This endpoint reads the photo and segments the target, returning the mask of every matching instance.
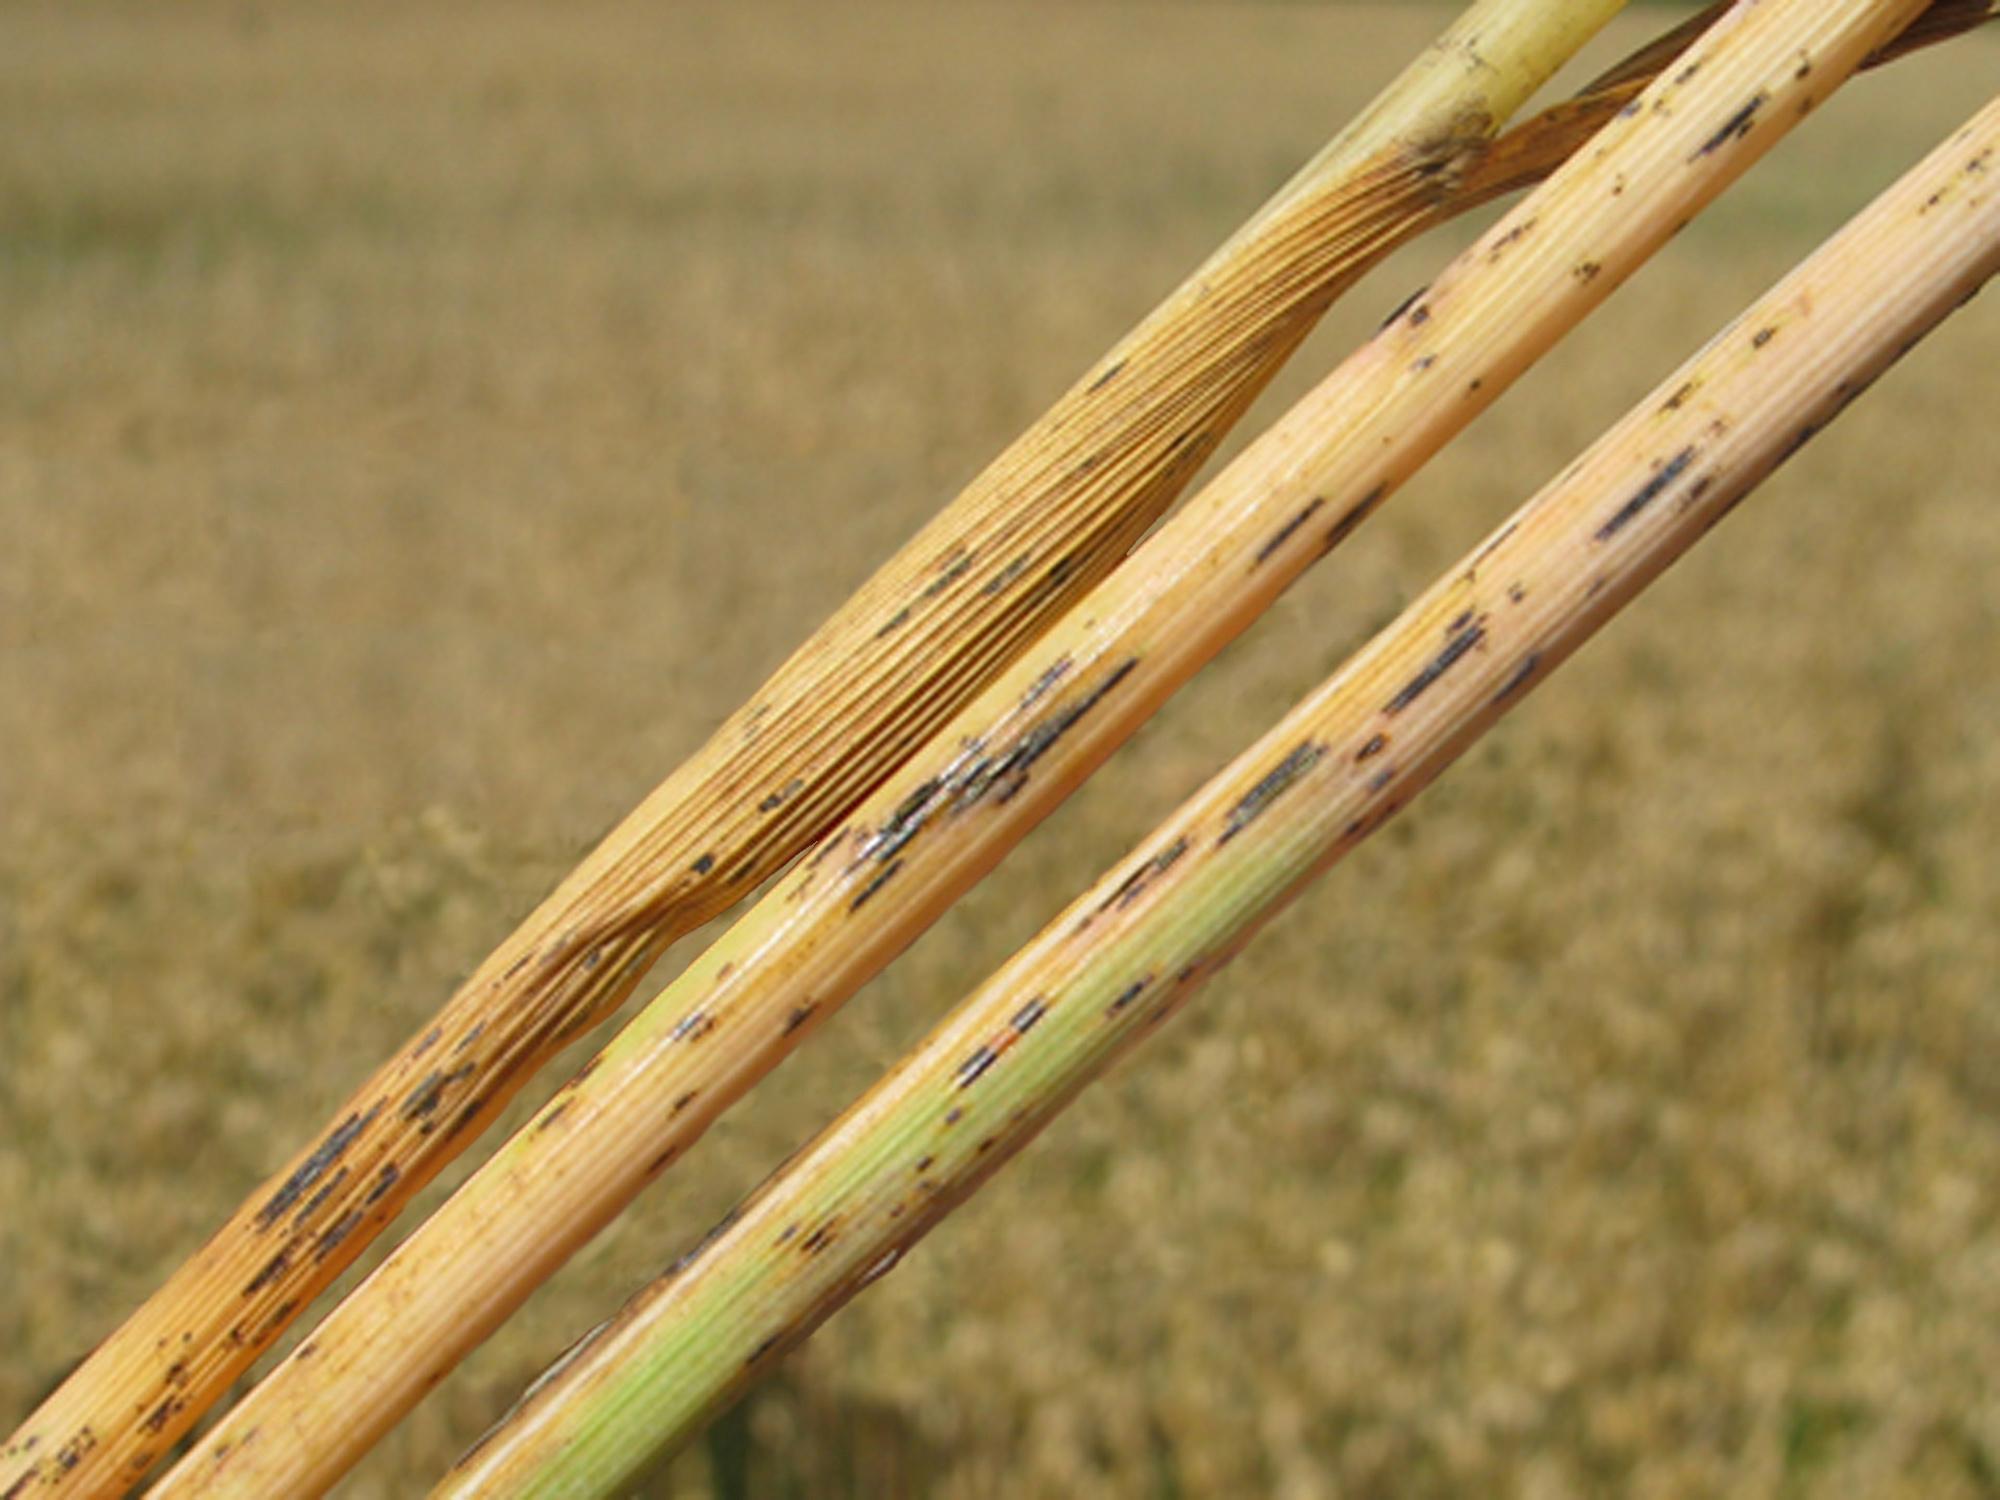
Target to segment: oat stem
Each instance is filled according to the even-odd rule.
[[[1379,336],[1166,525],[923,749],[654,1002],[178,1466],[158,1493],[312,1493],[325,1486],[725,1109],[990,867],[1171,693],[1699,209],[1923,7],[1922,0],[1769,0],[1731,12],[1647,98],[1388,324]],[[1466,64],[1486,76],[1491,31]],[[1127,376],[1114,362],[1097,377],[1112,392]],[[990,579],[1011,577],[1000,552]]]
[[[635,1479],[906,1252],[1119,1056],[1177,1009],[1304,885],[1379,827],[1883,371],[2000,268],[2000,102],[1995,102],[1728,328],[1041,933],[696,1252],[573,1349],[439,1487],[440,1496],[609,1495]]]
[[[0,1451],[0,1495],[117,1492],[135,1482],[438,1171],[470,1143],[549,1056],[610,1014],[673,941],[747,894],[828,829],[1117,563],[1169,504],[1335,296],[1390,249],[1450,213],[1455,179],[1504,119],[1618,9],[1623,0],[1479,0],[1397,83],[925,529],[585,860],[457,992],[220,1231],[86,1361]]]

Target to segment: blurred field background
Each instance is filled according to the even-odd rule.
[[[8,1428],[290,1151],[564,870],[892,548],[1242,217],[1445,21],[1431,5],[746,3],[198,4],[13,4],[0,11],[0,1382]],[[1169,1029],[651,1488],[660,1496],[2000,1495],[2000,752],[1999,301],[1963,312],[1384,835],[1333,874]],[[1991,35],[1858,82],[1711,213],[1335,557],[405,1424],[342,1493],[417,1494],[549,1357],[679,1251],[1097,872],[1740,306],[1981,102],[2000,73]],[[1342,306],[1261,412],[1270,417],[1473,233],[1465,225],[1403,254]],[[1643,6],[1590,55],[1601,64],[1667,18]]]

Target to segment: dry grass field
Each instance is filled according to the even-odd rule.
[[[0,1424],[13,1422],[292,1149],[546,887],[842,597],[1443,24],[1432,7],[1281,4],[298,4],[9,4],[0,20]],[[2000,1496],[2000,302],[1989,296],[1946,327],[1394,826],[1319,886],[1178,1021],[654,1485],[659,1496],[1908,1496]],[[1098,871],[1727,317],[1986,97],[2000,68],[1991,35],[1858,82],[1701,222],[1246,639],[401,1428],[343,1493],[416,1494],[549,1357],[672,1257]],[[1404,253],[1341,307],[1260,411],[1269,417],[1465,241],[1465,226]],[[1641,10],[1593,58],[1658,24]]]

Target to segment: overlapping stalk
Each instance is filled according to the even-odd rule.
[[[874,578],[627,820],[474,972],[448,1004],[338,1110],[313,1143],[275,1175],[0,1448],[0,1496],[119,1492],[137,1479],[442,1167],[477,1136],[544,1060],[614,1010],[668,945],[760,884],[837,821],[1122,557],[1163,511],[1340,290],[1394,246],[1453,211],[1453,185],[1496,128],[1622,5],[1622,0],[1479,0],[1416,64]]]
[[[1482,153],[1461,184],[1456,201],[1466,208],[1541,181],[1638,94],[1698,36],[1730,9],[1735,0],[1717,0],[1594,80],[1571,99],[1541,111],[1529,121],[1505,134],[1491,150]],[[2000,0],[1933,0],[1910,24],[1868,56],[1863,67],[1877,67],[2000,18]]]
[[[173,1471],[159,1493],[310,1494],[325,1486],[555,1268],[694,1141],[713,1119],[978,877],[1164,699],[1659,245],[1923,7],[1922,0],[1769,0],[1733,12],[1579,160],[1508,218],[1100,586],[669,988]]]
[[[439,1497],[617,1494],[847,1300],[887,1270],[1123,1052],[1174,1012],[1304,885],[1383,824],[1583,642],[2000,267],[2000,101],[1996,101],[1692,359],[1029,944],[702,1247],[579,1345],[438,1488]]]

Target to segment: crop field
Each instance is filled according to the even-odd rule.
[[[321,1122],[531,904],[907,535],[1250,211],[1447,20],[1447,7],[1284,3],[749,3],[87,3],[0,8],[0,1419],[11,1427]],[[654,1482],[658,1496],[1443,1497],[2000,1496],[2000,300],[1989,295],[1948,323],[1409,811],[1316,887],[1175,1022]],[[1987,98],[2000,72],[2000,28],[1856,80],[1385,508],[420,1408],[345,1486],[355,1498],[418,1494],[549,1359],[679,1253],[1078,891],[1729,317]],[[1338,307],[1246,426],[1268,422],[1473,235],[1466,222],[1403,251]],[[1670,14],[1639,5],[1568,78],[1610,62]],[[516,1119],[587,1055],[580,1047],[523,1098]]]

